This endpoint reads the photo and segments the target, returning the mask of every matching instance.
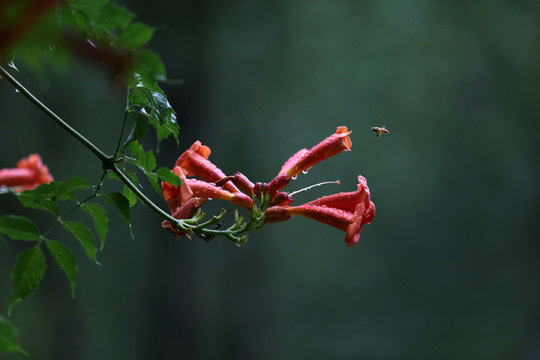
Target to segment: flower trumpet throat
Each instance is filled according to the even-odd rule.
[[[318,163],[342,152],[351,150],[352,144],[349,134],[353,133],[344,126],[339,126],[334,134],[329,136],[310,149],[304,148],[298,151],[285,162],[277,176],[268,183],[260,182],[253,183],[243,174],[237,171],[233,176],[228,176],[208,159],[211,153],[210,148],[197,141],[179,157],[171,171],[180,177],[182,183],[177,187],[165,182],[161,184],[163,195],[171,214],[176,219],[183,220],[192,219],[181,224],[182,228],[166,220],[161,225],[177,237],[184,236],[189,237],[186,232],[196,234],[204,239],[212,239],[216,234],[225,236],[241,245],[246,241],[248,230],[259,229],[265,224],[285,221],[296,215],[300,215],[345,231],[345,241],[348,246],[353,246],[359,241],[360,233],[364,225],[370,223],[375,215],[375,208],[366,179],[362,176],[358,176],[357,191],[343,192],[324,196],[301,205],[291,206],[294,201],[292,196],[301,190],[291,193],[283,190],[300,172],[305,172]],[[208,201],[213,199],[224,200],[250,211],[251,218],[246,222],[235,210],[235,224],[228,229],[222,230],[218,228],[205,229],[204,226],[215,225],[223,214],[199,225],[195,225],[201,218],[199,208]],[[309,187],[304,190],[324,184],[320,183]],[[191,227],[186,223],[195,224]]]

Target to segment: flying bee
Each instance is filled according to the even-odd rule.
[[[373,127],[372,126],[371,131],[376,133],[376,137],[378,137],[382,134],[387,134],[389,133],[389,129],[388,131],[384,126],[382,127]]]

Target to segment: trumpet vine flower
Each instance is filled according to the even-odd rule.
[[[349,136],[353,131],[348,131],[346,126],[338,126],[336,133],[326,138],[318,144],[313,147],[307,152],[305,148],[299,151],[284,164],[279,174],[286,174],[288,178],[293,178],[302,172],[310,169],[314,165],[328,158],[338,154],[344,151],[351,151],[352,143]]]
[[[39,154],[32,154],[25,158],[18,160],[16,168],[8,168],[0,169],[0,186],[5,186],[19,192],[32,189],[39,185],[53,181],[53,176],[51,175],[47,166],[43,164],[42,160]]]
[[[200,141],[196,141],[193,145],[178,158],[175,165],[182,168],[186,176],[196,176],[207,182],[214,183],[226,177],[225,173],[209,160],[208,159],[211,153],[211,150],[208,146],[202,145]],[[232,182],[228,182],[223,185],[223,189],[233,192],[239,192],[239,190]]]
[[[276,177],[268,183],[261,182],[253,183],[244,175],[238,172],[232,176],[228,176],[209,160],[210,148],[197,141],[179,157],[172,171],[181,178],[181,184],[176,186],[163,182],[162,187],[163,195],[174,218],[179,219],[188,219],[194,216],[198,209],[208,200],[217,199],[225,200],[250,211],[251,217],[247,224],[235,213],[235,224],[227,230],[223,230],[223,234],[241,244],[241,238],[235,236],[250,229],[261,228],[264,224],[285,221],[296,215],[300,215],[345,231],[345,243],[350,247],[358,243],[363,225],[370,223],[375,215],[375,209],[366,180],[363,176],[358,176],[358,186],[356,191],[345,192],[324,196],[299,206],[292,206],[294,193],[282,191],[299,173],[306,172],[314,165],[341,152],[351,150],[352,144],[349,136],[352,132],[344,126],[339,126],[334,134],[329,136],[309,150],[301,149],[287,160]],[[187,235],[173,224],[166,220],[161,225],[177,237]],[[212,237],[221,230],[211,229],[204,235]],[[217,222],[211,220],[203,225]],[[190,178],[195,176],[203,180]],[[258,199],[258,205],[253,201]]]
[[[358,190],[353,192],[341,193],[325,196],[315,200],[299,206],[272,206],[265,211],[266,219],[267,223],[284,221],[295,215],[301,215],[345,231],[346,233],[345,241],[349,247],[353,246],[358,242],[363,225],[371,222],[375,215],[375,205],[370,199],[370,192],[365,178],[358,175]]]

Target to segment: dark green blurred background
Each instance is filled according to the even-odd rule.
[[[170,142],[162,146],[157,165],[170,167],[180,153],[198,139],[212,148],[211,160],[229,174],[239,169],[254,181],[270,181],[287,158],[302,147],[310,147],[345,124],[352,130],[353,150],[319,164],[286,188],[292,190],[322,181],[341,179],[342,186],[326,185],[296,196],[298,204],[328,193],[355,190],[357,174],[366,176],[378,211],[374,221],[363,229],[359,245],[347,249],[343,232],[301,217],[252,233],[246,246],[239,248],[221,237],[211,242],[177,240],[159,226],[161,219],[146,207],[137,206],[133,213],[135,240],[131,239],[120,217],[111,210],[111,230],[98,267],[85,258],[73,239],[59,231],[56,238],[74,246],[80,269],[75,301],[71,299],[68,283],[52,260],[39,290],[16,306],[10,320],[18,327],[21,344],[38,359],[540,359],[539,165],[540,3],[536,1],[263,1],[122,1],[141,22],[160,27],[149,46],[162,57],[170,77],[184,79],[183,85],[163,86],[180,118],[180,149]],[[18,77],[66,120],[109,153],[113,151],[123,115],[124,93],[98,66],[76,60],[65,74],[54,72],[42,77],[22,67]],[[76,174],[97,182],[101,164],[5,82],[1,81],[0,167],[11,167],[20,158],[37,151],[60,181]],[[0,238],[0,308],[6,309],[12,288],[9,271],[22,244]],[[22,208],[16,200],[4,194],[0,212],[48,217]],[[386,125],[391,134],[376,139],[370,127]],[[4,359],[22,359],[21,354],[0,355]]]

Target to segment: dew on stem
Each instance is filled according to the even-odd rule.
[[[8,66],[14,69],[15,71],[19,72],[18,68],[16,67],[13,61],[10,61],[8,64]]]

